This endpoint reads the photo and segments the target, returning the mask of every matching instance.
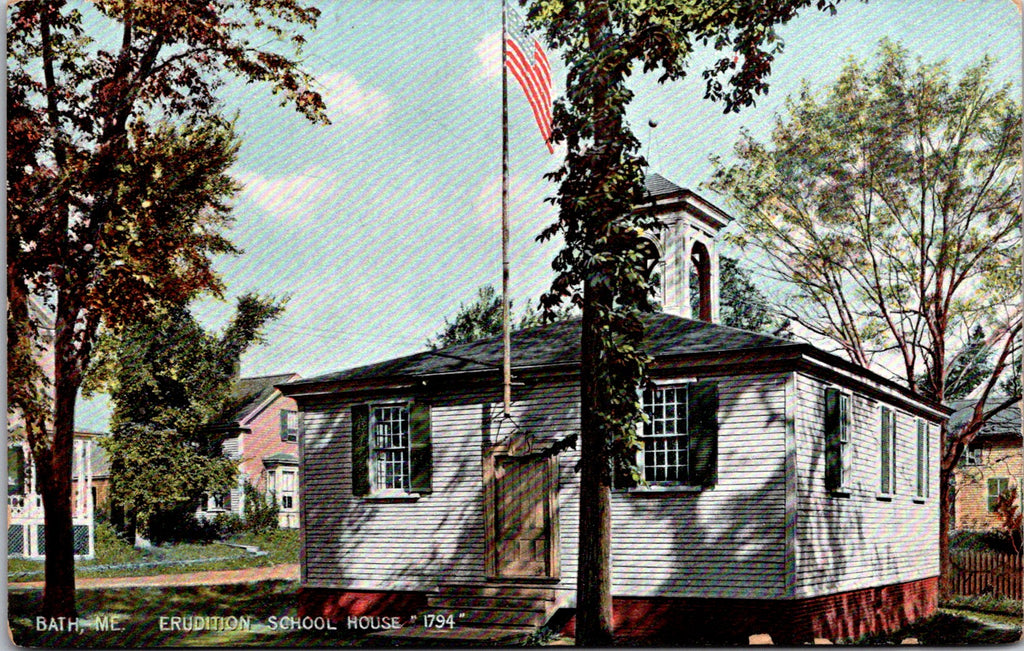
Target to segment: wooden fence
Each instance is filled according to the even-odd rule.
[[[993,594],[1019,600],[1024,598],[1022,587],[1022,557],[1012,554],[1002,554],[990,552],[951,552],[951,586],[953,594],[968,595]]]

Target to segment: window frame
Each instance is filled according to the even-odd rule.
[[[637,424],[637,438],[641,445],[636,454],[636,465],[644,480],[645,485],[636,487],[632,490],[664,491],[669,490],[700,490],[700,486],[693,483],[692,470],[689,404],[689,390],[694,381],[687,380],[668,383],[658,382],[637,392],[641,394],[641,406],[648,419]],[[685,450],[685,479],[652,481],[647,475],[648,467],[645,462],[647,439],[660,439],[665,440],[682,439],[677,455]],[[652,412],[655,407],[654,399],[655,395],[669,390],[677,392],[674,404],[676,425],[677,430],[673,435],[655,434],[655,417]],[[678,432],[679,420],[678,409],[683,409],[683,433]],[[647,395],[651,396],[651,410],[648,410]],[[680,403],[679,391],[682,391],[682,399]],[[681,444],[685,441],[685,448]]]
[[[839,449],[839,465],[840,471],[839,484],[834,492],[849,494],[852,486],[853,413],[852,408],[853,403],[852,394],[846,391],[839,390],[839,433],[838,437]]]
[[[412,480],[412,424],[411,403],[407,401],[384,401],[368,403],[368,429],[367,438],[369,497],[408,496],[412,494],[411,484]],[[402,464],[402,487],[394,487],[380,486],[380,480],[378,476],[380,469],[378,465],[381,460],[381,450],[377,444],[376,426],[378,410],[400,408],[404,416],[404,423],[405,427],[404,436],[404,447],[398,446],[386,448],[385,451],[399,451],[404,453]]]
[[[297,510],[298,483],[298,468],[289,466],[280,466],[275,470],[277,471],[276,484],[278,488],[277,495],[277,502],[280,508],[284,511],[293,512]],[[284,480],[286,475],[292,475],[292,487],[286,491],[284,487]],[[291,504],[287,505],[284,502],[286,497],[291,500]]]
[[[892,499],[896,493],[897,447],[897,410],[889,405],[880,405],[879,430],[879,461],[878,466],[879,472],[878,497],[884,499]],[[886,471],[888,475],[888,486],[885,485]],[[884,455],[888,447],[888,458]]]
[[[1008,477],[989,477],[986,483],[986,512],[990,514],[996,513],[995,507],[1001,494],[1010,490],[1010,481]],[[993,482],[996,482],[997,491],[993,494],[992,490]],[[1002,490],[998,490],[999,482],[1002,482],[1004,486]]]
[[[826,490],[832,497],[850,497],[853,486],[853,458],[855,422],[854,417],[854,395],[850,390],[834,385],[827,385],[823,393],[823,408],[826,412],[822,423],[825,449],[826,476],[825,481]],[[828,408],[829,392],[834,392],[837,398],[838,420],[836,438],[834,443],[838,461],[838,482],[833,487],[828,468],[830,455],[829,446],[830,430]]]
[[[930,425],[925,419],[918,417],[916,421],[915,464],[915,499],[922,501],[930,497],[931,462],[931,430]]]
[[[282,441],[289,442],[298,442],[299,434],[301,427],[301,419],[300,412],[296,409],[280,409],[280,437]],[[294,427],[291,427],[289,421],[294,417]]]

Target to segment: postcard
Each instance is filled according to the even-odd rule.
[[[1022,22],[1020,0],[735,3],[519,0],[9,1],[7,7],[8,476],[7,625],[13,645],[38,648],[289,647],[719,646],[741,644],[999,644],[1021,639],[1021,118]]]

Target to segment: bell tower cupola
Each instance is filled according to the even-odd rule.
[[[637,210],[653,211],[665,226],[653,239],[660,256],[658,270],[662,281],[658,296],[663,312],[677,316],[711,322],[719,322],[719,257],[718,234],[732,220],[726,213],[693,191],[678,186],[656,173],[649,173],[645,180],[648,201]]]

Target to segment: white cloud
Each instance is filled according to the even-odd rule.
[[[480,66],[476,72],[475,79],[482,80],[497,78],[501,73],[501,31],[495,31],[484,36],[475,47],[474,50],[478,58]]]
[[[391,111],[391,101],[384,92],[376,88],[360,85],[354,77],[342,70],[315,75],[322,86],[321,93],[327,107],[328,116],[334,121],[344,117],[355,118],[372,124],[380,122]]]
[[[322,204],[327,197],[334,192],[336,185],[336,176],[324,167],[316,166],[294,174],[269,178],[248,170],[244,170],[234,173],[235,178],[245,186],[241,196],[252,201],[271,214],[292,216],[308,214],[311,210]]]

